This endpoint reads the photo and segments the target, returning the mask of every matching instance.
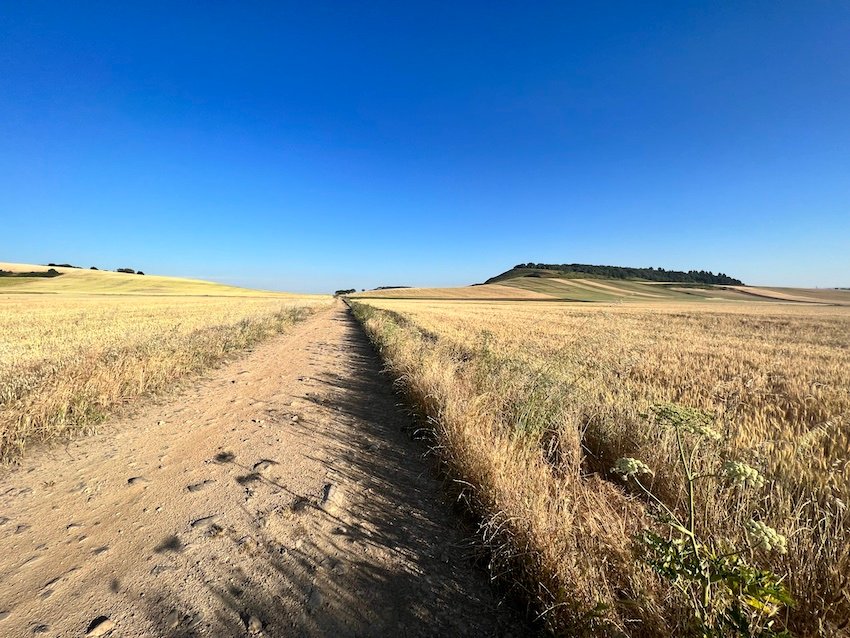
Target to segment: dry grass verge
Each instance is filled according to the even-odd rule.
[[[642,416],[653,402],[673,401],[712,411],[726,434],[722,443],[706,451],[706,462],[746,458],[769,478],[769,489],[750,494],[703,489],[697,494],[703,535],[745,544],[741,524],[756,515],[789,537],[786,556],[754,551],[751,559],[783,576],[797,603],[778,620],[799,635],[846,635],[850,608],[847,498],[850,494],[848,448],[850,401],[850,315],[843,309],[805,308],[765,304],[714,306],[697,305],[567,306],[542,308],[539,304],[371,301],[351,305],[394,373],[403,380],[411,397],[433,421],[441,457],[465,488],[465,497],[483,521],[482,531],[494,555],[493,569],[521,585],[549,628],[565,635],[686,636],[690,607],[640,561],[633,539],[640,530],[653,526],[649,508],[611,475],[610,469],[619,456],[639,457],[656,470],[651,489],[679,513],[686,499],[674,472],[677,456],[674,438]]]
[[[326,302],[317,300],[168,298],[110,297],[38,297],[9,295],[2,298],[0,357],[0,460],[7,461],[20,455],[33,442],[90,432],[109,412],[144,394],[165,390],[179,379],[209,367],[263,339],[283,331]]]

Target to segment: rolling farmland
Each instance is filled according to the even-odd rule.
[[[414,299],[517,300],[541,300],[575,302],[663,301],[682,302],[699,301],[712,302],[756,302],[765,301],[850,306],[850,291],[833,289],[768,288],[761,287],[667,283],[633,280],[589,278],[565,278],[549,276],[516,276],[493,283],[455,288],[403,288],[367,291],[351,294],[352,298]]]

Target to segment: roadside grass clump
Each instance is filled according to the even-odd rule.
[[[488,303],[370,300],[351,304],[388,365],[433,424],[436,451],[482,524],[482,533],[492,553],[493,572],[522,590],[542,622],[558,634],[627,636],[698,635],[692,601],[647,559],[646,532],[670,541],[669,528],[658,516],[658,504],[632,482],[623,482],[615,470],[621,457],[638,460],[653,471],[643,485],[718,558],[721,546],[737,549],[733,562],[768,589],[778,582],[794,601],[769,617],[771,631],[802,636],[847,636],[850,613],[850,520],[846,506],[850,483],[850,314],[846,309],[757,304],[548,305],[517,302]],[[724,474],[722,490],[714,480],[683,481],[678,438],[687,423],[687,437],[711,433],[688,463],[693,476]],[[755,534],[769,535],[769,529],[785,540],[785,553],[754,545]]]
[[[0,330],[4,336],[0,346],[0,461],[15,460],[31,443],[91,432],[108,414],[140,396],[165,390],[182,378],[212,366],[266,338],[283,331],[322,305],[318,300],[285,301],[264,299],[142,298],[20,298],[8,296],[1,300]]]

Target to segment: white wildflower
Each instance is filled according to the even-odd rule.
[[[709,426],[701,423],[693,422],[685,422],[681,427],[683,430],[704,438],[717,441],[722,438],[721,434]]]
[[[612,473],[620,474],[624,480],[639,474],[653,474],[652,470],[644,463],[637,459],[629,457],[619,458],[614,467],[610,469]]]
[[[750,537],[757,547],[760,547],[768,551],[776,550],[783,554],[787,552],[787,541],[786,537],[778,532],[773,528],[760,521],[750,520],[745,526]]]
[[[673,404],[658,404],[651,406],[651,410],[654,414],[657,422],[706,439],[717,440],[722,439],[721,434],[711,427],[714,418],[710,413],[694,408]]]
[[[734,484],[749,487],[754,487],[758,488],[763,487],[765,480],[763,476],[757,470],[746,463],[738,461],[728,460],[721,466],[721,471],[725,478]]]

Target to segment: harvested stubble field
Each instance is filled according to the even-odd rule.
[[[111,411],[144,394],[164,390],[180,378],[220,362],[228,356],[286,328],[319,307],[329,304],[328,298],[285,296],[179,296],[151,296],[64,294],[0,294],[0,460],[15,459],[30,443],[89,431]],[[132,280],[133,275],[117,276],[116,281]]]
[[[619,305],[503,302],[376,300],[353,301],[353,307],[392,370],[434,425],[435,445],[449,473],[463,486],[463,495],[483,521],[482,530],[493,552],[493,570],[510,575],[551,629],[572,634],[647,636],[682,634],[690,621],[687,601],[642,562],[635,539],[644,528],[659,528],[652,506],[611,473],[618,457],[637,457],[656,471],[649,486],[671,509],[681,514],[688,497],[677,474],[678,454],[675,435],[645,417],[652,403],[671,402],[711,411],[724,438],[704,448],[705,463],[744,459],[767,476],[765,488],[747,491],[696,483],[700,535],[749,548],[748,559],[781,575],[795,601],[774,622],[798,635],[846,635],[850,608],[850,547],[848,543],[850,476],[850,309],[773,303],[645,302]],[[786,555],[751,547],[742,528],[751,518],[767,523],[788,537]]]

